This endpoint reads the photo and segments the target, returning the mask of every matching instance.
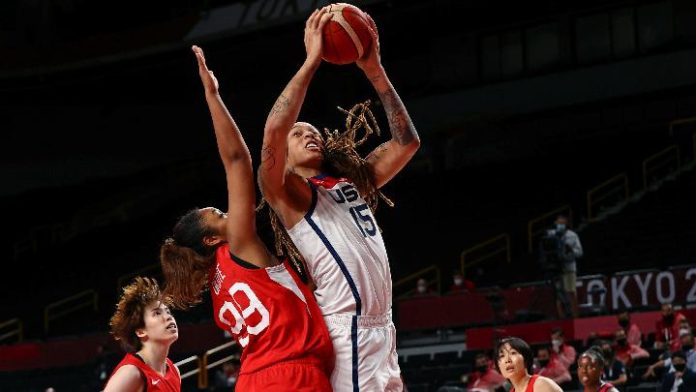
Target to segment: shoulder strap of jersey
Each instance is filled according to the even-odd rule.
[[[598,390],[598,392],[605,392],[613,388],[613,385],[610,383],[603,383]]]
[[[144,387],[143,392],[147,392],[148,388],[148,385],[147,378],[143,370],[140,366],[136,366],[136,367],[140,374],[143,382]],[[146,365],[144,360],[141,356],[136,353],[132,353],[131,355],[138,360],[144,365]]]

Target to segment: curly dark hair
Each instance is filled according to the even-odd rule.
[[[172,237],[166,239],[160,248],[160,263],[165,280],[164,294],[171,298],[173,307],[185,310],[202,302],[202,295],[207,288],[209,271],[215,264],[215,252],[216,246],[206,246],[203,241],[204,237],[212,233],[210,229],[204,225],[199,209],[195,208],[190,210],[181,216],[174,227]]]
[[[156,301],[160,301],[169,306],[171,303],[171,299],[163,295],[156,280],[152,278],[137,276],[133,282],[123,288],[123,292],[116,306],[116,311],[111,317],[109,325],[113,336],[127,352],[137,351],[143,346],[140,340],[136,335],[135,330],[145,327],[144,314],[145,310],[148,305]]]

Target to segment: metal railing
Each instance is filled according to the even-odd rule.
[[[573,210],[569,205],[565,205],[541,215],[533,219],[528,222],[528,252],[531,253],[534,251],[534,244],[538,236],[543,233],[545,227],[549,226],[556,216],[563,213],[567,216],[569,225],[572,226],[573,220]]]
[[[86,307],[92,306],[94,311],[98,311],[98,293],[94,290],[90,289],[47,305],[44,311],[44,332],[48,332],[50,323],[52,321]]]
[[[508,264],[511,260],[510,237],[507,233],[503,233],[480,243],[462,251],[460,255],[460,266],[462,274],[466,276],[466,270],[482,262],[493,258],[501,254],[505,254],[505,258]]]
[[[675,126],[687,124],[692,123],[696,123],[696,117],[689,117],[687,118],[679,119],[671,121],[669,124],[669,133],[670,137],[674,136],[675,135],[674,130]]]
[[[656,176],[654,175],[660,176],[659,172],[662,172],[662,176],[678,171],[681,165],[679,148],[675,145],[672,145],[657,153],[645,159],[642,164],[643,170],[643,183],[644,189],[647,189],[651,182],[650,180]]]
[[[418,271],[399,280],[393,286],[393,291],[395,293],[407,283],[415,281],[421,277],[430,276],[427,280],[428,285],[430,286],[434,284],[438,293],[441,293],[441,273],[439,267],[434,265]],[[399,298],[410,296],[415,290],[413,286],[396,297]]]
[[[198,389],[206,389],[209,385],[209,379],[208,375],[210,370],[223,364],[233,359],[239,359],[239,355],[235,353],[225,356],[211,363],[208,363],[211,356],[214,354],[226,349],[237,345],[236,341],[231,341],[213,348],[200,355],[193,355],[177,362],[174,364],[181,370],[181,378],[182,380],[198,374]],[[181,367],[195,361],[196,366],[195,368],[187,371],[182,371]]]
[[[23,339],[23,324],[21,320],[17,318],[14,318],[0,323],[0,330],[8,329],[8,331],[0,335],[0,342],[8,339],[14,336],[17,336],[17,342],[21,342]]]
[[[175,364],[179,369],[181,373],[181,378],[182,380],[199,373],[200,371],[200,358],[196,354],[192,356],[188,357],[177,362]],[[191,370],[183,372],[181,368],[191,362],[196,362],[196,367]]]
[[[236,342],[230,340],[230,342],[223,344],[205,352],[202,356],[200,364],[199,384],[199,388],[207,388],[209,383],[208,378],[208,371],[233,359],[240,359],[237,353],[227,355],[210,363],[209,363],[211,355],[236,345]]]
[[[595,207],[599,207],[598,210],[607,205],[601,203],[611,198],[611,202],[610,206],[616,205],[620,202],[628,199],[629,195],[628,177],[624,172],[598,185],[587,192],[587,216],[591,221],[595,216]]]

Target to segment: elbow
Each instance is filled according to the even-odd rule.
[[[274,135],[280,133],[283,127],[282,125],[283,123],[274,117],[275,118],[269,118],[266,122],[264,128],[264,135]]]
[[[420,139],[416,134],[415,137],[407,144],[403,147],[406,149],[407,154],[411,157],[413,157],[417,152],[420,149],[421,143]]]
[[[421,141],[417,134],[412,143],[411,142],[412,146],[414,153],[418,150],[419,150],[421,146]]]
[[[233,151],[223,155],[222,159],[225,166],[244,164],[251,166],[252,162],[251,157],[248,151],[243,151],[239,150],[237,151]]]

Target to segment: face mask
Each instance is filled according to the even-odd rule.
[[[547,366],[549,362],[549,359],[540,359],[538,361],[541,368],[542,366],[542,368]]]
[[[562,344],[562,340],[558,339],[553,339],[552,341],[552,345],[557,348],[558,346],[559,348]]]
[[[566,229],[566,225],[564,224],[556,224],[556,231],[560,233],[564,232]]]
[[[684,363],[680,364],[673,364],[673,368],[674,367],[676,371],[681,372],[683,372],[685,370],[686,364]]]
[[[692,350],[694,348],[694,344],[684,344],[686,345],[682,345],[682,350],[686,352]]]
[[[454,280],[454,284],[458,286],[462,284],[463,283],[463,279],[459,278],[455,278]]]
[[[426,291],[426,286],[418,285],[417,289],[418,293],[425,293]]]
[[[627,343],[627,339],[625,338],[621,338],[623,339],[617,339],[617,344],[620,346],[625,346]]]
[[[663,321],[667,324],[672,324],[674,320],[674,316],[673,314],[663,315]]]
[[[611,360],[613,357],[613,351],[611,351],[605,350],[604,352],[603,350],[603,355],[607,360]]]
[[[486,365],[481,365],[483,366],[478,366],[476,367],[476,371],[481,372],[479,373],[484,373],[488,370],[488,366]]]
[[[625,319],[622,319],[618,322],[623,328],[627,328],[629,325],[629,320]]]

